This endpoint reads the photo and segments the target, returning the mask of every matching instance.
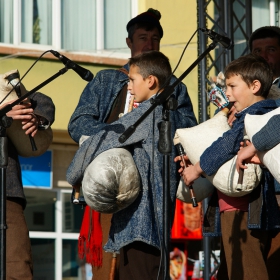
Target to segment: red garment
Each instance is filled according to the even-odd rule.
[[[219,210],[220,212],[229,211],[242,210],[240,211],[246,212],[248,211],[249,203],[249,196],[248,194],[240,197],[232,197],[228,196],[221,192],[222,191],[217,190],[219,201]]]
[[[78,252],[80,260],[86,258],[86,262],[90,264],[95,267],[102,267],[102,230],[100,222],[100,213],[93,210],[86,204],[83,219],[80,231],[80,234],[78,242]]]

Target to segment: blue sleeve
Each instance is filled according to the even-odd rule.
[[[280,143],[280,115],[276,115],[272,117],[271,117],[265,126],[258,132],[253,136],[252,141],[254,145],[257,150],[262,151],[268,150]]]

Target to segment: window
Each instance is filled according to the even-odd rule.
[[[34,44],[52,45],[52,5],[51,0],[31,0],[27,1],[21,0],[21,42],[25,43]]]
[[[275,25],[279,25],[279,6],[280,0],[272,1],[252,0],[252,31],[253,31],[262,26]],[[248,51],[247,47],[249,38],[243,37],[245,36],[244,32],[246,29],[246,9],[245,0],[243,1],[234,1],[233,6],[235,13],[235,17],[233,17],[233,23],[235,35],[235,45],[233,49],[234,55],[236,58],[244,54],[244,50]]]
[[[127,36],[126,25],[130,18],[137,14],[137,0],[66,0],[16,0],[10,1],[4,0],[0,0],[0,44],[12,44],[16,46],[42,49],[51,48],[69,51],[96,52],[106,51],[115,52],[127,52],[127,47],[125,41]]]
[[[13,43],[13,17],[13,2],[11,1],[7,1],[1,0],[0,3],[0,42],[6,43],[9,44]]]
[[[270,25],[270,11],[269,1],[255,0],[253,0],[252,3],[252,31],[253,31],[262,26],[266,26]],[[275,25],[275,23],[271,24],[271,25]]]
[[[74,279],[72,280],[85,279],[79,277],[79,274],[85,273],[90,274],[92,269],[86,265],[84,261],[78,258],[78,241],[81,223],[83,218],[84,210],[81,206],[70,203],[71,193],[71,189],[60,190],[62,189],[43,190],[39,188],[23,188],[27,199],[27,206],[24,212],[28,227],[31,240],[33,263],[34,261],[34,280],[39,280],[43,279],[50,280],[54,279],[59,280]]]

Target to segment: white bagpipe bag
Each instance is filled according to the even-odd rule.
[[[227,120],[227,110],[222,110],[212,118],[194,127],[181,129],[177,129],[175,137],[177,142],[181,143],[192,164],[198,163],[203,152],[215,141],[230,129]],[[212,176],[204,175],[210,183],[220,191],[229,196],[236,197],[243,196],[251,192],[256,187],[257,187],[261,179],[262,171],[259,165],[253,164],[247,164],[248,168],[244,170],[243,182],[242,187],[238,186],[238,182],[239,174],[236,169],[236,161],[237,155],[230,160],[222,165],[216,173]],[[209,184],[200,184],[197,181],[197,185],[194,189],[196,197],[200,196],[206,198],[211,192]],[[177,197],[181,195],[182,191],[187,188],[181,180],[177,193]]]
[[[103,213],[114,213],[123,209],[130,205],[137,197],[140,191],[141,186],[140,183],[140,176],[134,161],[130,152],[123,148],[113,148],[99,154],[88,166],[85,171],[82,183],[83,195],[88,206],[98,212]]]

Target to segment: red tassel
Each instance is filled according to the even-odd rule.
[[[78,241],[78,254],[80,259],[86,259],[86,262],[90,264],[95,267],[102,267],[102,230],[100,222],[100,213],[90,209],[90,207],[86,205],[85,209],[82,223],[80,231],[80,235]]]

